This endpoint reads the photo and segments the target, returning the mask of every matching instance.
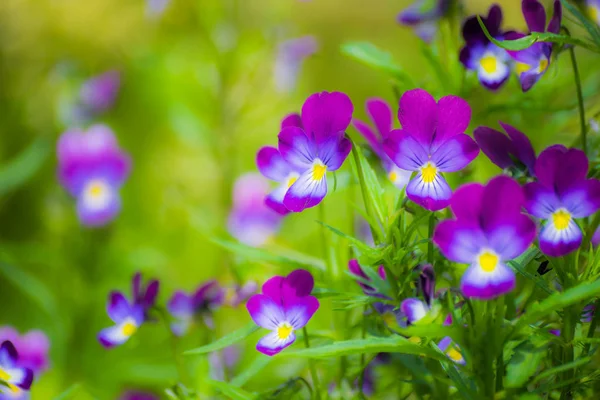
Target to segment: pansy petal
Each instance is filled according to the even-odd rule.
[[[448,206],[452,195],[452,191],[445,179],[440,173],[437,172],[432,182],[425,182],[421,171],[408,184],[406,190],[407,195],[410,200],[418,204],[429,211],[438,211]]]
[[[302,269],[298,269],[293,271],[285,277],[282,287],[283,293],[284,298],[291,296],[296,297],[302,297],[310,295],[314,287],[314,278],[310,272]]]
[[[469,298],[474,298],[482,300],[489,300],[514,290],[516,280],[514,272],[510,268],[501,263],[496,266],[494,270],[490,272],[485,271],[477,264],[471,265],[465,272],[461,280],[461,290],[464,295]]]
[[[194,307],[192,297],[182,291],[176,291],[172,296],[167,304],[167,308],[170,314],[176,317],[181,318],[191,317],[194,313]]]
[[[426,303],[430,305],[434,299],[435,291],[435,272],[432,265],[428,264],[421,267],[421,272],[419,276],[419,288],[424,298]]]
[[[373,151],[380,157],[383,152],[381,140],[376,134],[372,127],[364,122],[357,119],[353,119],[352,123],[354,127],[363,137],[368,143]]]
[[[280,339],[279,335],[275,332],[272,332],[260,339],[257,344],[256,349],[260,352],[268,356],[272,356],[279,353],[284,349],[289,346],[295,341],[296,337],[295,333],[292,332],[288,337],[284,339]]]
[[[544,32],[546,27],[546,13],[543,6],[539,1],[535,0],[522,0],[522,12],[530,31],[535,32]]]
[[[278,134],[278,141],[279,151],[284,160],[293,167],[302,170],[310,168],[316,156],[316,146],[314,142],[310,140],[303,130],[297,127],[286,127]]]
[[[319,204],[327,194],[327,184],[326,177],[322,176],[319,180],[314,179],[314,173],[312,169],[309,169],[301,175],[298,179],[288,190],[284,198],[284,204],[286,208],[294,212],[300,212],[308,208],[313,207]]]
[[[552,33],[559,34],[560,30],[560,27],[562,19],[562,8],[560,0],[555,0],[553,4],[553,16],[548,24],[547,31]]]
[[[536,234],[536,224],[527,215],[519,214],[511,217],[507,217],[503,224],[497,225],[492,229],[486,232],[490,247],[498,254],[502,260],[509,260],[517,257],[524,253],[534,241]]]
[[[142,305],[147,309],[153,307],[157,297],[160,284],[158,280],[151,280],[148,284],[144,295],[142,301]]]
[[[471,116],[471,109],[468,103],[463,99],[457,96],[445,96],[438,101],[437,110],[437,125],[434,142],[440,144],[444,143],[449,139],[457,135],[464,134],[470,122]]]
[[[258,169],[262,175],[269,179],[279,182],[283,182],[292,171],[279,152],[276,148],[267,146],[260,149],[257,154],[256,161]]]
[[[399,120],[402,126],[402,130],[408,133],[424,146],[428,146],[432,141],[437,124],[437,105],[435,99],[426,91],[422,89],[414,89],[404,93],[400,100],[398,115]],[[402,168],[402,165],[398,165]]]
[[[478,183],[468,183],[458,188],[452,196],[450,206],[454,215],[455,215],[458,220],[468,221],[475,224],[479,224],[483,196],[485,187]]]
[[[409,171],[416,171],[428,162],[428,154],[426,148],[413,137],[405,131],[399,130],[390,131],[390,136],[384,143],[384,149],[386,153],[399,168]]]
[[[280,127],[282,131],[284,128],[289,126],[302,128],[302,121],[301,116],[297,113],[293,113],[284,117],[282,121]]]
[[[571,219],[565,229],[557,229],[554,223],[550,219],[542,228],[539,237],[540,250],[545,254],[552,257],[560,257],[570,253],[578,249],[582,242],[582,233],[576,222]]]
[[[510,125],[504,123],[500,121],[499,123],[510,138],[513,144],[513,150],[516,156],[529,170],[532,174],[534,172],[536,157],[535,151],[528,137],[522,132]]]
[[[406,315],[409,323],[414,323],[420,320],[425,317],[428,311],[428,308],[426,304],[420,300],[415,298],[409,298],[402,301],[400,308],[402,312]]]
[[[465,364],[465,360],[457,344],[453,342],[449,336],[445,337],[439,342],[438,347],[453,361],[459,364]]]
[[[392,128],[392,111],[390,106],[383,99],[377,98],[367,99],[366,105],[366,109],[369,116],[376,127],[381,138],[381,139],[385,139],[388,135]]]
[[[13,343],[9,341],[5,340],[0,347],[0,365],[7,368],[11,368],[15,366],[18,359],[18,354],[16,349]]]
[[[93,227],[104,226],[113,220],[119,214],[121,207],[121,201],[116,188],[107,185],[100,190],[103,192],[94,192],[94,189],[84,190],[77,199],[77,215],[82,224],[88,226]]]
[[[246,305],[251,317],[256,324],[267,329],[274,330],[284,319],[285,315],[281,305],[276,303],[271,297],[263,294],[256,294],[251,296]]]
[[[473,139],[464,134],[458,134],[443,142],[432,155],[431,160],[440,171],[445,172],[455,172],[460,170],[467,166],[472,161],[476,158],[479,153],[479,148]]]
[[[306,296],[297,298],[285,306],[285,320],[289,322],[295,330],[302,329],[308,322],[319,308],[319,301],[313,296]]]
[[[279,304],[283,304],[283,284],[285,280],[285,277],[279,276],[274,276],[266,281],[262,286],[262,293],[267,296],[272,298],[276,302]]]
[[[513,145],[510,139],[505,135],[500,132],[488,127],[482,126],[475,129],[473,133],[475,139],[481,150],[494,164],[503,169],[510,167],[513,163],[510,154],[513,153]]]
[[[409,171],[399,168],[391,162],[388,164],[392,164],[388,168],[387,175],[390,180],[395,187],[400,190],[404,189],[410,180],[413,172]]]
[[[10,385],[12,385],[24,390],[29,390],[31,386],[33,379],[33,371],[29,368],[18,367],[8,368],[4,367],[4,372],[10,377],[5,381]],[[5,399],[11,399],[14,397],[5,397],[0,395],[0,398]],[[15,390],[11,388],[12,390],[12,394],[17,394],[19,390]],[[22,399],[22,397],[17,397],[18,399]],[[0,390],[0,394],[4,392]]]
[[[173,334],[179,337],[185,335],[188,331],[190,327],[191,323],[191,319],[189,318],[182,318],[171,323],[170,326],[171,330]]]
[[[561,203],[553,190],[537,182],[531,182],[524,185],[524,190],[526,198],[526,202],[525,207],[528,213],[536,217],[544,219],[550,217],[550,215],[561,207]]]
[[[436,226],[432,240],[437,245],[444,256],[450,260],[460,263],[471,263],[475,259],[487,242],[483,233],[478,227],[471,222],[464,222],[453,220],[446,220],[441,222]]]
[[[334,171],[340,168],[352,149],[352,143],[340,132],[328,136],[321,141],[318,146],[318,156],[323,162],[327,166],[327,170]]]
[[[107,305],[107,313],[113,322],[118,323],[124,320],[129,316],[131,312],[131,308],[129,302],[125,296],[120,292],[115,291],[110,293],[109,298]]]
[[[596,229],[595,233],[594,233],[591,241],[593,246],[596,247],[600,245],[600,227],[597,229]]]
[[[124,330],[122,325],[119,324],[102,330],[99,332],[98,337],[99,342],[106,348],[111,348],[115,346],[120,345],[126,342],[132,335]]]
[[[302,120],[304,129],[307,134],[319,141],[325,139],[328,135],[345,131],[350,123],[352,118],[353,108],[352,102],[346,94],[339,92],[322,92],[311,95],[305,102],[302,108]]]
[[[507,218],[510,219],[516,215],[520,215],[522,209],[525,205],[525,197],[524,192],[520,185],[512,178],[505,176],[499,176],[490,180],[483,193],[482,202],[483,206],[481,212],[481,225],[486,232],[498,225],[502,225]]]
[[[283,203],[283,201],[288,190],[288,184],[284,184],[279,186],[265,197],[265,204],[271,209],[281,215],[284,216],[290,213],[290,210],[287,209]]]
[[[535,175],[540,183],[549,188],[553,188],[555,184],[557,171],[565,165],[561,165],[562,159],[562,155],[567,152],[567,148],[562,145],[553,145],[542,151],[539,155],[535,165]]]
[[[494,3],[489,9],[487,18],[485,19],[486,25],[491,35],[494,36],[500,32],[500,28],[502,23],[503,16],[502,15],[502,10],[500,6]]]
[[[585,179],[587,175],[589,167],[588,158],[582,150],[578,149],[568,149],[560,158],[560,164],[556,171],[554,186],[555,186],[559,195],[569,191],[572,186],[577,184]]]

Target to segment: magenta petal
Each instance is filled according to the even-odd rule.
[[[474,136],[477,143],[485,155],[496,165],[503,169],[507,168],[513,164],[513,161],[510,156],[513,151],[513,145],[509,138],[500,132],[488,127],[482,126],[475,129]]]
[[[514,150],[517,157],[529,170],[532,174],[534,172],[536,157],[535,151],[528,137],[520,131],[510,125],[500,122],[499,123],[508,135],[512,141]]]
[[[538,158],[535,165],[535,173],[539,182],[545,186],[550,188],[554,187],[557,171],[560,167],[560,164],[562,160],[562,155],[567,152],[567,148],[562,145],[554,145],[547,148],[539,154]]]
[[[277,354],[287,347],[291,345],[295,341],[296,337],[295,333],[291,333],[286,339],[281,340],[276,332],[272,332],[260,339],[257,344],[256,349],[260,352],[268,356],[272,356]]]
[[[294,113],[286,116],[281,122],[281,123],[280,127],[282,131],[284,128],[289,126],[302,128],[302,121],[300,115],[296,113]]]
[[[256,159],[257,166],[262,175],[272,180],[279,182],[283,182],[292,171],[277,149],[273,147],[263,147],[258,151]]]
[[[485,189],[482,200],[481,219],[481,225],[484,231],[488,231],[498,225],[503,223],[507,220],[516,215],[520,215],[521,211],[525,204],[525,198],[523,190],[515,180],[506,176],[499,176],[490,180]]]
[[[113,322],[119,323],[125,319],[129,316],[131,312],[131,308],[129,302],[125,296],[120,292],[115,291],[110,293],[109,300],[107,304],[107,313]]]
[[[303,130],[297,127],[286,127],[279,133],[278,138],[279,152],[285,161],[292,166],[301,170],[305,170],[311,166],[316,157],[316,146],[314,142],[310,140]]]
[[[319,301],[313,296],[306,296],[297,298],[290,302],[287,302],[284,310],[286,319],[295,330],[302,329],[308,322],[319,308]]]
[[[424,166],[429,159],[427,151],[422,144],[405,131],[401,130],[395,130],[390,133],[390,137],[384,142],[384,149],[386,153],[399,168],[409,171],[415,171]]]
[[[516,280],[514,272],[510,268],[503,264],[499,264],[493,272],[486,272],[478,265],[471,265],[464,274],[461,280],[461,291],[466,297],[484,300],[489,300],[514,290]]]
[[[448,139],[464,133],[468,127],[471,117],[471,109],[468,103],[462,98],[455,96],[445,96],[440,99],[437,106],[437,127],[435,137],[435,143],[442,144]]]
[[[600,209],[600,181],[595,179],[589,179],[577,183],[571,186],[562,196],[562,201],[565,207],[571,214],[575,218],[582,218],[590,216]]]
[[[441,174],[438,173],[435,178],[430,184],[423,181],[422,174],[419,172],[408,184],[406,189],[407,197],[412,201],[418,204],[429,211],[438,211],[448,206],[452,195],[451,189],[446,181]]]
[[[279,324],[284,321],[285,315],[281,305],[276,303],[271,297],[263,294],[256,294],[251,296],[246,305],[246,307],[251,317],[256,324],[264,328],[272,330],[276,329]]]
[[[295,297],[302,297],[310,295],[314,287],[314,280],[312,274],[308,271],[301,269],[292,271],[284,280],[283,283],[283,292]]]
[[[433,241],[439,248],[443,255],[450,260],[460,263],[472,263],[485,245],[487,241],[483,233],[477,226],[472,223],[453,220],[446,220],[439,223],[436,227],[434,232]]]
[[[406,316],[409,323],[414,323],[420,320],[425,317],[428,311],[428,308],[426,304],[420,300],[415,298],[409,298],[402,301],[400,309]]]
[[[487,237],[490,247],[499,255],[502,260],[509,260],[517,257],[524,253],[534,241],[536,234],[536,225],[527,215],[519,214],[511,217],[507,217],[501,224],[486,232]]]
[[[526,204],[525,206],[529,214],[539,218],[545,219],[550,217],[550,215],[561,207],[561,203],[554,191],[537,182],[531,182],[525,185],[524,190],[526,198]]]
[[[287,192],[288,188],[287,184],[283,184],[278,187],[273,191],[266,196],[265,200],[265,204],[271,209],[281,215],[284,216],[290,213],[290,210],[287,209],[283,203],[283,201]]]
[[[589,167],[588,158],[582,150],[576,149],[568,149],[560,158],[560,162],[556,170],[554,186],[556,187],[558,194],[560,194],[566,191],[573,185],[586,179]]]
[[[357,119],[353,119],[352,123],[354,127],[363,137],[369,144],[374,152],[380,157],[382,153],[382,145],[380,140],[373,130],[371,126],[370,126],[364,122]]]
[[[285,277],[279,276],[274,276],[265,282],[262,287],[262,293],[267,296],[272,298],[277,303],[283,304],[283,284],[285,280]]]
[[[428,146],[432,141],[435,131],[437,123],[437,105],[435,99],[426,91],[422,89],[414,89],[404,93],[400,100],[398,115],[399,120],[402,126],[402,130],[408,133],[424,146]],[[408,169],[403,167],[399,165],[402,169]]]
[[[383,100],[379,98],[374,98],[367,100],[366,105],[367,112],[375,126],[376,126],[381,139],[385,139],[388,135],[392,128],[392,111],[389,105]]]
[[[353,108],[352,102],[346,94],[338,92],[322,92],[313,94],[307,99],[302,108],[302,119],[304,130],[318,141],[325,139],[328,135],[345,131],[350,123],[352,118]]]
[[[467,166],[472,161],[476,158],[479,153],[479,148],[472,138],[464,134],[458,134],[443,142],[431,156],[432,161],[441,172],[455,172],[460,170]]]
[[[542,228],[539,237],[540,250],[545,254],[552,257],[561,257],[570,253],[578,249],[582,242],[582,233],[578,225],[572,220],[569,223],[566,229],[560,230],[556,229],[551,219],[550,218]]]
[[[294,212],[300,212],[305,209],[313,207],[319,204],[327,194],[327,186],[326,177],[324,176],[319,180],[313,179],[313,172],[311,168],[301,175],[298,179],[288,190],[284,198],[284,204],[287,209]]]
[[[478,183],[469,183],[458,188],[452,197],[450,206],[457,219],[470,222],[477,225],[481,222],[479,220],[481,211],[483,194],[484,194],[484,186]]]
[[[539,1],[535,0],[522,0],[522,11],[525,19],[530,31],[535,32],[544,32],[546,27],[546,14],[543,5]]]

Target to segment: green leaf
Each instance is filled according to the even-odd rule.
[[[533,379],[532,384],[536,383],[545,378],[554,376],[558,376],[558,374],[562,372],[580,367],[585,365],[589,363],[592,359],[591,357],[585,357],[577,360],[548,369],[544,371],[539,374]]]
[[[246,338],[250,335],[258,330],[259,328],[253,321],[247,325],[207,345],[203,346],[184,352],[184,355],[192,355],[203,354],[219,350],[229,346],[238,342]]]
[[[219,381],[213,380],[206,381],[212,386],[218,390],[224,395],[233,400],[253,400],[258,398],[258,395],[253,393],[248,392],[238,387],[232,385],[226,382]]]
[[[230,381],[230,384],[234,386],[243,386],[255,376],[263,370],[274,358],[260,354],[259,354],[251,364],[248,368],[243,371]]]
[[[519,345],[514,349],[514,353],[510,361],[506,367],[506,377],[504,383],[507,388],[518,388],[522,386],[528,381],[530,377],[534,375],[540,366],[540,364],[548,352],[547,346],[537,346],[528,340]]]
[[[79,392],[81,388],[81,384],[77,383],[76,383],[72,385],[66,390],[54,398],[54,400],[66,400],[74,398],[73,396],[78,392]]]
[[[591,21],[588,17],[581,13],[579,9],[571,4],[565,0],[561,0],[562,6],[570,12],[576,19],[582,23],[583,27],[587,30],[591,37],[598,46],[600,46],[600,28],[595,22]]]
[[[342,53],[370,67],[387,73],[399,80],[404,81],[411,86],[415,87],[413,80],[400,66],[395,63],[392,56],[387,52],[378,48],[374,44],[367,42],[347,42],[342,45],[341,48]]]
[[[34,176],[38,172],[50,153],[50,143],[44,138],[39,138],[14,159],[0,168],[0,196],[1,196],[17,188],[22,185]]]
[[[540,42],[548,42],[560,44],[568,44],[581,47],[596,53],[600,53],[600,47],[598,46],[567,35],[561,35],[548,32],[533,32],[526,36],[515,40],[505,40],[499,41],[492,37],[482,21],[480,16],[477,16],[479,23],[482,28],[484,33],[488,39],[498,46],[507,50],[518,51],[526,49],[535,43]]]
[[[528,272],[520,263],[515,260],[508,262],[507,264],[513,268],[522,275],[534,282],[537,286],[543,290],[548,294],[554,293],[547,285],[545,280],[539,276],[534,275]]]
[[[349,241],[353,245],[362,253],[370,253],[375,252],[370,246],[356,238],[349,235],[321,221],[316,221],[321,225],[337,235]]]
[[[421,355],[440,360],[445,360],[444,356],[429,348],[418,345],[400,336],[395,336],[386,338],[378,337],[371,337],[363,339],[354,339],[345,341],[341,341],[326,345],[291,351],[283,352],[280,356],[315,358],[320,358],[337,357],[346,355],[383,352],[407,354]]]

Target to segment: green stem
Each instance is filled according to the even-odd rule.
[[[582,146],[583,150],[586,155],[588,154],[587,147],[587,133],[586,124],[584,103],[582,91],[581,82],[576,59],[575,54],[574,47],[569,47],[570,57],[574,74],[575,83],[577,92],[577,98],[578,102],[579,114],[581,132],[580,134],[582,142]],[[569,36],[570,36],[569,31],[563,28]]]
[[[435,213],[431,212],[429,220],[428,233],[429,235],[427,259],[430,264],[433,264],[434,253],[433,244],[433,234],[435,223]]]
[[[598,324],[598,320],[600,319],[600,312],[597,311],[600,310],[600,298],[594,303],[594,307],[592,319],[587,335],[588,340],[589,339],[593,338]],[[582,357],[586,357],[589,354],[591,343],[587,343],[584,347],[582,354]]]
[[[321,400],[320,393],[320,385],[318,376],[315,367],[313,360],[309,360],[309,367],[314,388],[314,394],[316,400]],[[308,333],[306,327],[303,327],[303,333],[305,345],[306,348],[310,348],[310,345]]]
[[[498,354],[496,360],[496,392],[501,392],[503,389],[504,363],[503,344],[501,340],[496,343],[499,347]],[[500,336],[502,339],[503,326],[505,311],[505,303],[504,305],[505,296],[501,296],[501,297],[497,299],[496,310],[496,327],[495,331],[496,337]]]
[[[363,389],[364,381],[364,375],[366,366],[365,363],[366,360],[365,353],[361,353],[360,362],[359,388],[360,397],[361,399],[365,398]],[[366,316],[367,306],[365,306],[363,310],[362,326],[361,337],[364,339],[366,335]]]
[[[167,314],[166,310],[160,307],[154,307],[159,314],[161,320],[163,321],[168,333],[170,339],[172,355],[177,369],[180,381],[184,384],[188,382],[188,378],[184,363],[183,363],[178,350],[177,341],[177,337],[173,333],[170,326],[169,322],[169,318]]]
[[[565,343],[563,350],[562,365],[572,363],[574,359],[573,339],[575,334],[576,322],[578,316],[577,307],[571,307],[564,310],[563,325],[561,332],[561,335]],[[566,385],[563,390],[560,398],[561,400],[572,399],[571,385]],[[562,373],[561,382],[567,382],[573,379],[574,370],[570,369]]]
[[[366,211],[371,221],[379,222],[377,218],[376,218],[367,194],[367,188],[364,176],[364,172],[357,152],[357,148],[355,143],[349,138],[352,143],[352,153],[354,162],[356,166],[362,196]],[[375,244],[379,244],[382,238],[380,236],[379,231],[370,226],[370,227]]]

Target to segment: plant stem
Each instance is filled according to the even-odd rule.
[[[316,400],[321,400],[320,393],[320,387],[319,380],[314,364],[313,360],[309,360],[309,367],[314,388],[314,394]],[[308,333],[306,327],[303,327],[303,333],[305,345],[306,348],[310,348],[310,345]]]
[[[565,343],[563,350],[562,365],[573,362],[574,358],[573,338],[575,333],[577,314],[578,307],[571,307],[564,310],[563,325],[561,332],[561,335]],[[561,400],[572,399],[571,385],[567,385],[563,390],[560,398]],[[571,369],[562,373],[561,381],[566,382],[572,380],[574,371]]]
[[[182,361],[179,355],[179,352],[177,348],[177,338],[172,331],[169,324],[169,319],[166,310],[160,307],[155,307],[160,316],[160,319],[163,321],[168,333],[170,339],[172,355],[177,369],[180,380],[184,384],[188,382],[188,378],[185,366]]]
[[[371,221],[380,222],[375,216],[373,211],[372,206],[367,195],[367,189],[364,176],[364,172],[357,152],[356,145],[349,137],[352,143],[352,153],[354,162],[356,166],[362,196],[366,211]],[[382,238],[380,236],[379,231],[370,226],[370,227],[375,244],[379,244]]]
[[[598,312],[600,305],[600,298],[594,303],[594,307],[592,319],[587,335],[587,338],[590,339],[594,336],[596,328],[598,324],[598,320],[600,317],[600,312]],[[591,343],[586,343],[582,353],[582,357],[586,357],[589,353]]]
[[[503,340],[495,342],[499,347],[498,354],[496,360],[496,392],[499,392],[503,390],[504,363],[503,344]],[[505,309],[505,303],[504,305],[505,296],[502,296],[496,300],[496,327],[495,331],[496,335],[503,339],[503,328]]]
[[[433,234],[435,222],[435,216],[434,212],[431,212],[429,220],[428,232],[429,236],[428,247],[427,259],[430,264],[433,264]]]
[[[365,368],[366,368],[365,362],[366,356],[365,358],[365,353],[361,353],[360,362],[360,372],[358,386],[360,396],[361,400],[365,398],[363,389],[364,381]],[[364,306],[363,313],[361,337],[364,339],[366,334],[366,319],[365,315],[367,310],[367,306]]]
[[[582,146],[583,150],[586,155],[588,154],[587,147],[587,133],[585,115],[585,111],[580,77],[579,73],[576,59],[575,54],[574,47],[569,47],[570,58],[571,60],[574,76],[577,93],[578,106],[579,110],[579,115],[581,131],[580,135],[581,135]],[[569,32],[570,31],[566,30],[567,35],[571,36]]]

